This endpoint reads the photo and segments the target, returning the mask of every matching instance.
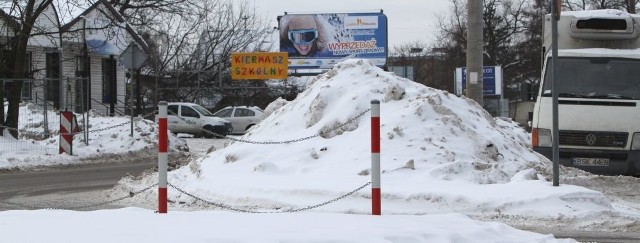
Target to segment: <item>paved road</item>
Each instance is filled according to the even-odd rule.
[[[146,169],[157,167],[157,157],[153,154],[144,153],[140,155],[126,155],[114,157],[99,157],[88,164],[50,168],[34,171],[6,171],[0,172],[0,210],[30,209],[43,208],[75,208],[79,206],[99,204],[105,201],[104,191],[113,188],[121,178],[128,174],[138,175]],[[193,155],[200,156],[212,146],[219,148],[224,147],[225,140],[219,139],[199,139],[189,138],[185,139]],[[119,207],[111,204],[98,207],[87,208],[87,210]],[[187,157],[169,158],[170,162],[181,161]]]
[[[114,163],[103,163],[39,171],[0,172],[0,210],[27,209],[31,207],[41,208],[83,205],[90,205],[96,203],[104,202],[103,191],[110,189],[124,176],[128,174],[137,175],[143,171],[156,166],[156,161],[152,159],[143,160],[135,159],[135,161],[130,161]],[[623,243],[628,242],[640,242],[640,233],[603,232],[583,231],[557,231],[551,232],[547,230],[525,229],[526,230],[546,234],[553,234],[557,238],[571,238],[583,242],[596,242],[600,243],[617,242]],[[202,154],[209,147],[213,145],[219,148],[224,146],[221,141],[196,139],[186,139],[194,154]],[[115,205],[103,205],[98,208],[88,208],[88,210],[119,207]]]
[[[636,243],[640,242],[640,233],[630,232],[612,232],[590,231],[560,231],[550,232],[546,230],[540,231],[532,230],[528,230],[545,234],[553,234],[556,238],[561,239],[570,238],[582,242],[605,243]]]
[[[47,201],[58,204],[51,199],[57,197],[49,195],[71,195],[81,193],[93,192],[96,193],[113,187],[120,179],[128,174],[137,175],[143,171],[156,166],[156,162],[140,162],[138,163],[116,163],[94,164],[49,170],[33,171],[4,172],[0,173],[0,210],[15,209],[27,209],[30,207],[63,207],[69,205],[49,205],[43,204]],[[87,204],[92,201],[90,197],[83,197]],[[99,200],[99,196],[95,199]]]

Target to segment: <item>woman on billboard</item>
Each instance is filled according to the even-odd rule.
[[[281,29],[280,33],[281,37],[281,52],[289,52],[289,57],[307,57],[318,56],[324,49],[328,37],[322,24],[317,18],[312,15],[289,15],[291,16]]]

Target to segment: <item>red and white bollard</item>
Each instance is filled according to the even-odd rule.
[[[60,122],[59,145],[59,154],[66,153],[72,156],[72,145],[73,137],[75,130],[75,126],[74,122],[75,118],[73,112],[69,111],[60,111]]]
[[[380,100],[371,100],[371,145],[372,159],[371,163],[372,201],[372,215],[381,215],[381,201],[380,178],[380,111]]]
[[[160,101],[158,106],[159,110],[158,119],[158,176],[159,179],[158,184],[158,192],[159,200],[158,213],[167,213],[167,203],[168,199],[167,190],[167,178],[168,156],[168,135],[167,112],[167,105],[168,105],[166,101]]]

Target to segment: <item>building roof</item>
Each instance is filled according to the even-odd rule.
[[[123,26],[140,47],[146,52],[150,51],[149,45],[146,42],[137,32],[132,26],[128,24],[122,15],[109,3],[105,0],[98,0],[94,3],[88,6],[89,2],[79,2],[87,4],[87,5],[74,5],[67,2],[69,1],[54,1],[53,5],[56,16],[56,18],[61,25],[60,30],[62,32],[67,32],[85,16],[92,11],[96,10],[101,4],[110,14],[109,18],[113,18],[112,20],[117,22],[119,26]],[[12,15],[10,10],[14,7],[13,2],[6,2],[0,1],[0,19],[6,20],[4,22],[15,29],[19,29],[20,25],[16,18],[16,16]],[[67,23],[63,25],[62,23]]]
[[[4,8],[0,8],[0,19],[4,20],[4,22],[14,29],[14,30],[19,28],[19,24],[14,18],[14,17],[6,13],[3,9]]]
[[[85,16],[89,13],[97,9],[99,5],[103,5],[112,16],[109,17],[115,17],[114,21],[117,21],[120,25],[125,27],[126,30],[143,50],[148,53],[150,50],[149,46],[146,42],[131,25],[127,23],[123,16],[109,3],[105,0],[99,0],[89,7],[69,22],[61,27],[61,31],[64,32],[68,31],[76,24]]]

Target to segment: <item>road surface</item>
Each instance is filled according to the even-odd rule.
[[[111,163],[93,164],[55,169],[51,170],[4,172],[0,173],[0,210],[17,209],[58,208],[67,208],[98,203],[102,199],[99,193],[113,187],[121,178],[129,174],[137,175],[145,170],[154,168],[158,162],[148,160],[135,163]]]
[[[157,166],[157,157],[151,154],[144,158],[137,157],[125,158],[118,158],[116,163],[107,161],[97,163],[46,170],[30,171],[10,171],[0,172],[0,210],[30,209],[45,208],[56,208],[65,209],[100,204],[99,206],[83,208],[80,210],[92,210],[114,208],[139,205],[102,204],[105,200],[105,190],[111,189],[123,177],[129,174],[136,176],[146,170],[152,169]],[[533,229],[529,228],[524,230],[547,234],[552,234],[557,238],[571,238],[583,242],[597,242],[601,243],[614,242],[640,242],[640,233],[581,231],[571,231],[540,229]],[[219,148],[224,147],[224,139],[198,139],[190,138],[186,140],[193,156],[201,156],[212,146]]]

